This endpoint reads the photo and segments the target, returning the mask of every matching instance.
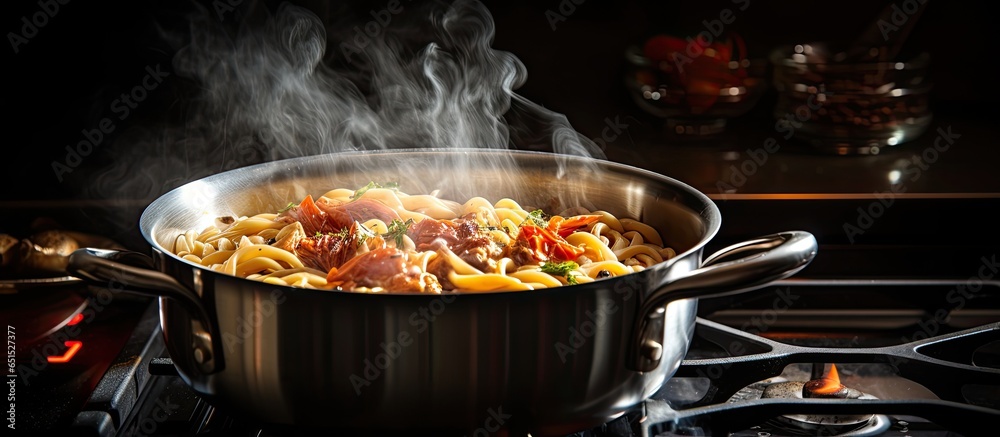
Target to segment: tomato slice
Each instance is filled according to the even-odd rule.
[[[579,215],[568,218],[564,218],[558,215],[550,218],[547,229],[555,233],[564,238],[570,234],[583,227],[596,222],[602,217],[598,215]]]
[[[525,241],[534,252],[536,259],[544,261],[550,259],[565,261],[574,260],[584,253],[584,250],[570,244],[558,234],[548,229],[539,227],[531,224],[526,224],[522,226],[518,235],[518,239]]]

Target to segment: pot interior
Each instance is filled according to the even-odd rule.
[[[540,208],[551,214],[576,206],[609,212],[620,218],[633,218],[653,226],[679,255],[700,248],[714,236],[721,224],[718,209],[706,196],[687,185],[673,179],[640,169],[606,161],[547,153],[498,150],[457,150],[422,149],[373,152],[336,153],[277,161],[228,171],[183,185],[155,200],[143,213],[140,224],[143,235],[154,247],[168,254],[177,235],[189,230],[201,231],[222,216],[250,216],[258,213],[276,212],[291,202],[299,203],[307,194],[317,197],[334,188],[360,188],[371,182],[397,182],[401,191],[410,194],[426,194],[439,189],[439,197],[463,203],[473,196],[483,197],[492,203],[504,197],[511,198],[527,209]]]

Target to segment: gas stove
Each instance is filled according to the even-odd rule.
[[[831,308],[801,311],[790,309],[786,315],[772,309],[718,311],[716,320],[741,321],[743,330],[700,318],[695,337],[700,344],[692,348],[677,374],[646,406],[649,419],[648,435],[839,435],[862,436],[901,435],[978,435],[982,425],[1000,417],[1000,367],[997,360],[1000,347],[1000,323],[985,321],[996,320],[997,313],[986,310],[967,321],[983,324],[966,329],[920,320],[915,325],[901,324],[907,310],[884,311],[869,307],[868,314]],[[789,280],[775,285],[770,296],[776,306],[811,289],[819,293],[848,292],[853,288],[882,288],[884,293],[914,293],[924,287],[960,287],[958,282],[926,280]],[[839,372],[844,385],[858,394],[852,398],[809,398],[803,387],[831,372]],[[803,318],[792,332],[781,319]],[[1000,291],[1000,283],[991,282],[992,292]],[[884,330],[882,335],[873,334],[872,328]],[[837,317],[841,322],[834,325],[829,322]]]
[[[782,281],[739,298],[702,299],[693,344],[677,372],[654,396],[599,427],[579,431],[575,436],[654,436],[699,435],[770,436],[797,435],[902,436],[977,435],[979,427],[1000,417],[1000,281],[967,279],[823,279],[804,277]],[[58,431],[64,434],[98,436],[297,435],[301,430],[274,429],[237,419],[200,397],[178,376],[164,348],[156,301],[93,289],[90,298],[62,326],[27,350],[17,350],[16,407],[18,431],[40,435]],[[834,365],[844,386],[864,395],[851,399],[802,397],[802,384],[828,374]]]

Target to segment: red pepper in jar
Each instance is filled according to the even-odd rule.
[[[698,38],[683,39],[667,35],[657,35],[648,39],[643,46],[643,53],[663,75],[665,85],[683,89],[686,101],[694,112],[706,111],[716,102],[722,89],[730,87],[740,86],[748,75],[743,62],[747,55],[745,43],[739,35],[732,33],[724,41],[718,39],[710,43]],[[643,84],[654,86],[660,85],[655,78],[645,75],[637,78]]]

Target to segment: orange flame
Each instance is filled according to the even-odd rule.
[[[835,364],[832,364],[829,372],[825,376],[818,380],[820,383],[809,388],[816,394],[831,394],[836,392],[844,387],[841,382]]]

